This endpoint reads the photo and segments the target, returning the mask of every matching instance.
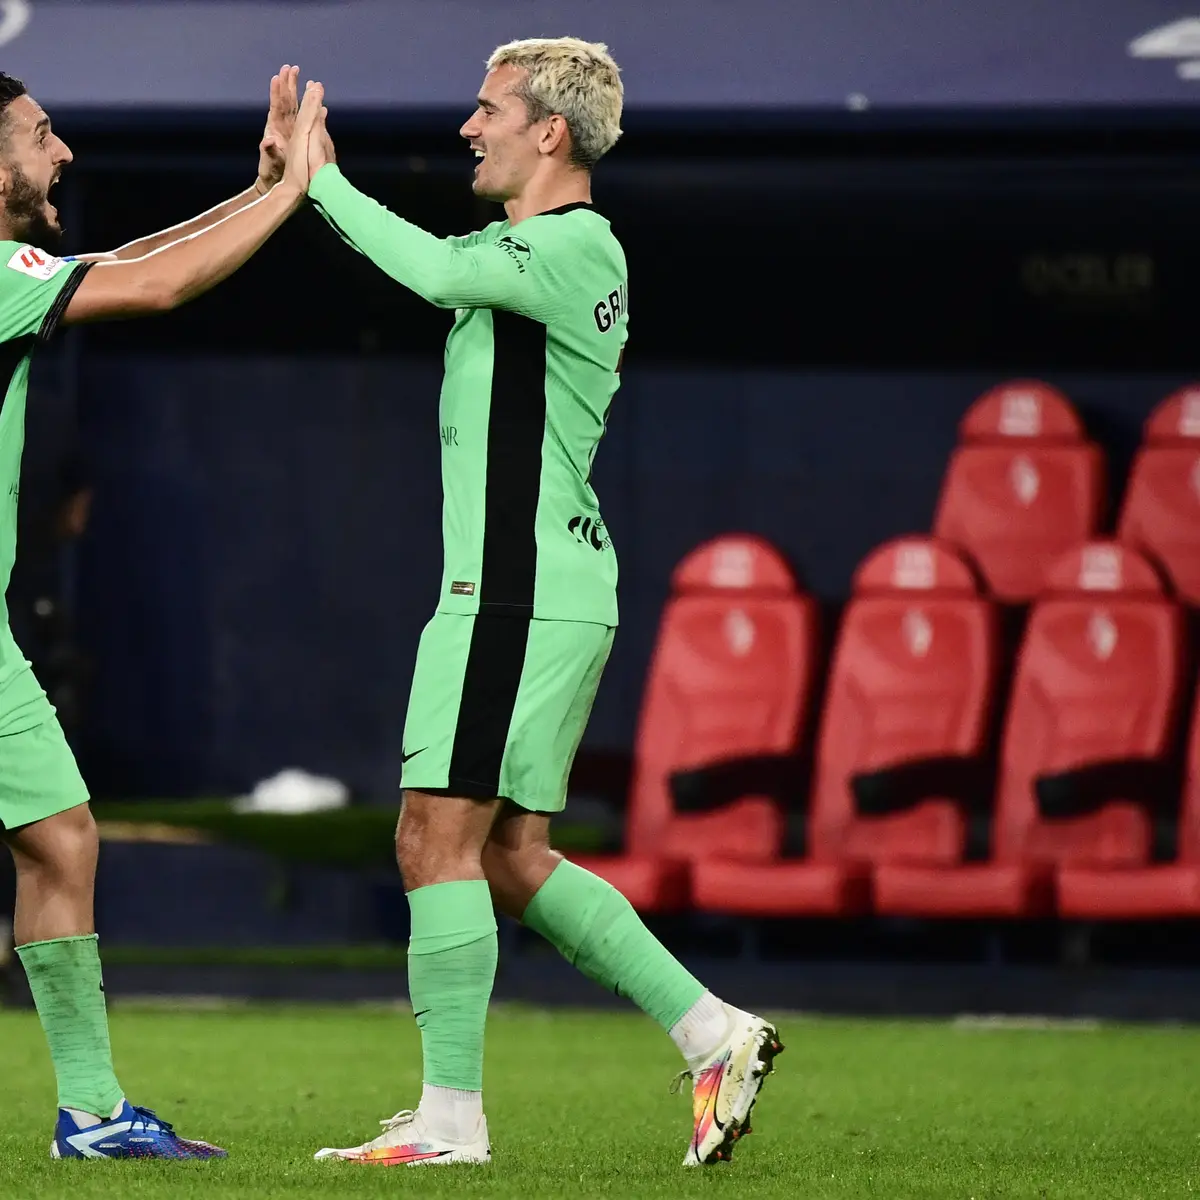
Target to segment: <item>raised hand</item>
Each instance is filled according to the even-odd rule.
[[[309,162],[315,152],[320,157],[322,141],[324,125],[323,108],[324,89],[322,83],[308,81],[296,120],[287,153],[284,180],[298,190],[302,195],[307,192],[312,173]]]
[[[308,163],[310,180],[325,164],[336,163],[336,152],[327,128],[328,108],[322,107],[310,135],[308,149]]]
[[[259,145],[260,153],[256,189],[264,194],[283,178],[288,148],[294,131],[298,108],[298,67],[284,64],[271,81],[269,110],[263,137]]]

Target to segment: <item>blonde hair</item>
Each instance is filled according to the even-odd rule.
[[[570,160],[577,167],[590,170],[621,136],[620,121],[624,94],[618,67],[604,44],[569,38],[534,38],[515,41],[498,47],[487,60],[488,71],[507,65],[525,69],[528,77],[515,89],[525,102],[531,124],[559,113],[565,120],[571,137]]]

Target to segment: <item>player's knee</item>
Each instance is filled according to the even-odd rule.
[[[396,830],[396,853],[397,863],[408,891],[434,883],[479,876],[480,856],[479,836],[467,822],[455,821],[453,812],[420,803],[409,803],[406,798]]]
[[[419,821],[414,820],[403,812],[396,827],[395,842],[396,862],[407,884],[409,877],[410,869],[420,858],[422,849],[427,841],[426,832],[420,826]]]
[[[66,879],[91,879],[94,874],[98,857],[99,836],[97,826],[89,808],[85,804],[60,815],[62,821],[55,830],[52,842],[52,853],[53,863]]]
[[[57,881],[62,884],[76,883],[90,887],[95,872],[98,855],[98,829],[88,806],[80,805],[21,830],[11,843],[18,872],[38,875],[48,882]]]
[[[561,860],[561,856],[546,844],[530,843],[518,846],[510,846],[489,842],[482,853],[482,864],[495,907],[504,914],[519,920],[533,897]]]
[[[481,862],[489,887],[494,907],[500,912],[519,921],[529,900],[521,886],[520,857],[512,851],[489,843],[482,852]]]
[[[525,846],[513,847],[489,841],[482,852],[482,862],[487,878],[499,881],[521,878],[528,873],[532,864],[542,853],[541,848]]]
[[[490,843],[484,847],[481,856],[481,863],[485,876],[494,893],[498,887],[502,889],[505,884],[514,874],[514,866],[511,853],[503,848]]]

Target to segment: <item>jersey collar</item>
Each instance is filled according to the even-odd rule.
[[[535,215],[562,215],[580,209],[593,209],[593,205],[587,202],[580,201],[571,203],[539,213]]]

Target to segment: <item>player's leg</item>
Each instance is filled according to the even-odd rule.
[[[485,1023],[497,961],[496,921],[480,858],[499,805],[500,770],[523,659],[528,621],[437,614],[421,637],[405,729],[404,797],[397,832],[397,858],[410,905],[409,982],[411,1002],[422,1036],[424,1086],[417,1110],[397,1113],[379,1137],[359,1147],[320,1150],[315,1157],[384,1165],[426,1165],[489,1161],[490,1151],[482,1104],[482,1072]]]
[[[613,642],[614,630],[591,623],[533,622],[527,683],[513,736],[516,743],[509,800],[494,826],[483,857],[494,901],[501,910],[539,932],[584,973],[607,989],[627,996],[667,1030],[675,1030],[684,1053],[712,1048],[725,1032],[721,1006],[646,928],[625,898],[599,877],[565,860],[549,847],[550,816],[564,807],[571,768],[588,721]]]
[[[773,1024],[721,1001],[692,976],[646,927],[627,900],[605,881],[561,857],[548,846],[549,816],[506,807],[498,818],[483,857],[495,908],[540,933],[585,975],[609,991],[628,998],[663,1028],[683,1055],[693,1082],[693,1129],[684,1165],[716,1162],[730,1157],[734,1143],[750,1131],[749,1114],[775,1055],[782,1049]]]
[[[71,1110],[81,1124],[94,1125],[111,1117],[124,1098],[113,1069],[98,947],[93,924],[93,893],[98,843],[95,825],[85,802],[5,834],[16,866],[17,879],[14,936],[16,952],[24,967],[49,1047],[57,1078],[59,1108]]]
[[[418,1111],[435,1134],[453,1143],[467,1145],[478,1141],[483,1120],[482,1079],[485,1022],[497,965],[497,926],[481,861],[482,850],[500,802],[406,791],[397,833],[397,858],[408,896],[411,923],[408,962],[410,1000],[422,1035],[423,1089]]]
[[[666,1031],[690,1063],[709,1054],[727,1037],[727,1021],[723,1006],[650,932],[625,897],[600,877],[564,859],[549,846],[549,814],[527,812],[510,804],[501,812],[484,853],[484,863],[495,907],[543,936],[579,970],[607,990],[628,998]]]
[[[51,1151],[55,1157],[133,1157],[208,1158],[225,1154],[207,1143],[184,1141],[149,1111],[129,1106],[114,1075],[97,940],[93,923],[93,897],[98,848],[97,830],[87,805],[87,792],[58,722],[52,717],[34,728],[0,737],[0,825],[15,862],[17,880],[14,939],[48,1043],[58,1082],[59,1116]]]
[[[422,1036],[423,1088],[417,1110],[403,1110],[384,1122],[384,1133],[360,1146],[318,1150],[315,1158],[389,1166],[416,1166],[490,1162],[490,1147],[482,1100],[482,1073],[485,1023],[497,962],[496,923],[480,856],[499,802],[405,790],[397,834],[397,860],[405,882],[410,911],[408,969],[410,1000]]]
[[[612,643],[612,631],[585,624],[535,621],[527,676],[544,680],[542,702],[519,710],[512,737],[512,757],[525,766],[525,777],[504,793],[511,796],[492,828],[483,860],[495,907],[540,933],[589,978],[632,1001],[666,1030],[685,1058],[693,1079],[695,1126],[685,1163],[710,1162],[729,1157],[732,1142],[749,1130],[748,1115],[780,1043],[773,1025],[720,1001],[689,973],[645,926],[625,897],[599,877],[564,859],[549,847],[549,815],[563,807],[570,770],[587,722]]]

